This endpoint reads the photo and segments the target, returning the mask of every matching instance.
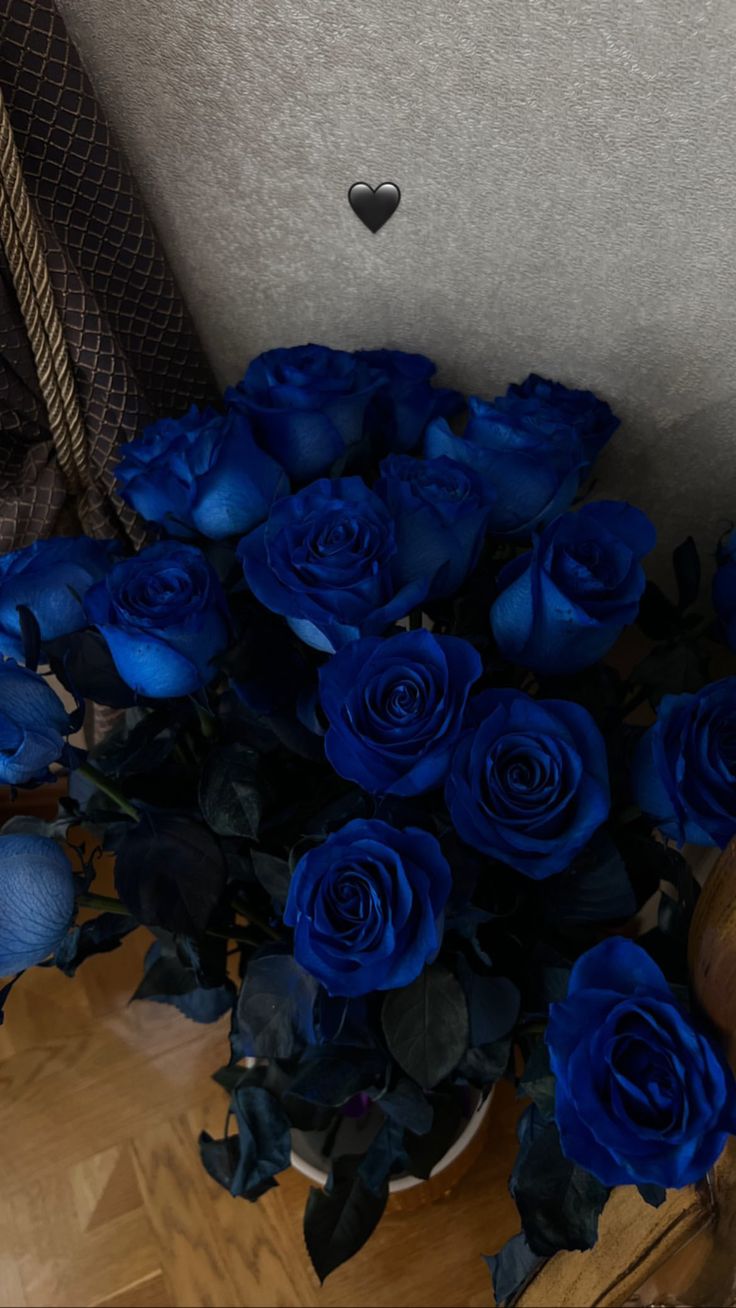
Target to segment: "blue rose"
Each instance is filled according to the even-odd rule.
[[[456,831],[467,844],[537,880],[565,870],[609,815],[610,795],[605,743],[593,719],[583,707],[568,701],[536,701],[521,691],[500,689],[485,691],[470,703],[466,720],[468,729],[455,750],[446,786],[446,799]]]
[[[436,365],[425,356],[386,349],[356,351],[355,356],[359,361],[382,372],[387,380],[371,401],[367,416],[368,430],[378,449],[397,452],[409,452],[416,449],[429,422],[438,417],[450,416],[463,407],[463,396],[455,390],[431,386],[431,379],[436,372]]]
[[[226,602],[216,574],[198,547],[167,541],[143,549],[138,555],[118,563],[104,580],[89,591],[84,602],[88,622],[99,629],[108,645],[118,673],[129,686],[143,696],[154,698],[188,695],[209,682],[217,672],[211,661],[227,647],[230,631]]]
[[[713,601],[715,610],[724,629],[726,640],[731,649],[736,651],[736,530],[733,530],[719,545],[717,555],[718,566],[713,581]]]
[[[75,886],[71,864],[63,849],[51,839],[45,837],[7,834],[0,836],[0,976],[8,976],[43,961],[58,948],[73,918],[75,906]]]
[[[0,556],[0,654],[22,659],[24,651],[17,605],[24,605],[32,612],[38,624],[42,640],[48,640],[67,635],[84,627],[86,622],[82,601],[89,587],[103,577],[114,559],[117,547],[113,542],[96,540],[85,537],[58,537],[38,541],[20,550]]]
[[[681,1187],[701,1180],[722,1152],[728,1133],[736,1131],[736,1083],[719,1049],[677,1003],[660,969],[642,948],[627,939],[609,938],[583,955],[573,967],[566,1000],[551,1005],[546,1035],[552,1069],[556,1078],[555,1113],[564,1154],[608,1186],[631,1184]]]
[[[505,396],[497,398],[494,403],[502,411],[522,416],[526,425],[536,427],[541,433],[550,432],[561,426],[573,428],[581,439],[587,466],[591,465],[621,423],[607,403],[599,399],[589,390],[570,389],[562,384],[532,373],[520,384],[510,384]]]
[[[330,653],[362,635],[376,634],[403,617],[425,598],[432,578],[422,577],[402,585],[399,579],[399,563],[394,520],[384,503],[357,477],[330,480],[324,479],[276,502],[266,523],[241,540],[238,550],[248,584],[259,601],[269,610],[284,615],[297,635],[308,644]]]
[[[489,527],[495,535],[507,537],[527,536],[569,507],[578,490],[585,461],[581,441],[574,428],[561,422],[542,429],[526,419],[523,413],[503,412],[493,404],[472,396],[468,401],[470,416],[463,436],[454,435],[446,421],[441,419],[430,424],[425,435],[425,453],[430,459],[443,455],[472,467],[486,486],[493,501]]]
[[[634,757],[633,782],[638,805],[654,819],[662,832],[678,842],[725,847],[736,834],[736,675],[705,686],[696,693],[664,696],[659,706],[656,723],[647,730],[639,743]]]
[[[369,638],[354,642],[338,653],[320,670],[320,702],[330,725],[324,738],[327,757],[337,772],[370,792],[413,796],[440,784],[446,775],[453,747],[461,731],[469,690],[483,670],[478,652],[464,640],[420,630],[402,633],[387,639]]]
[[[32,781],[49,780],[49,765],[62,759],[66,752],[66,739],[71,729],[69,715],[60,700],[42,676],[18,664],[12,659],[0,660],[0,784],[19,785]]]
[[[590,666],[609,651],[626,625],[635,621],[646,582],[640,559],[654,547],[656,532],[645,514],[624,502],[598,501],[558,518],[533,539],[532,549],[505,567],[499,575],[500,594],[491,608],[491,626],[498,645],[505,658],[544,674],[566,674]]]
[[[429,597],[436,598],[454,595],[477,562],[486,534],[494,493],[472,468],[445,457],[433,459],[418,459],[408,455],[394,454],[383,460],[374,490],[386,503],[394,519],[398,549],[398,575],[400,581],[408,581],[421,574],[432,578]]]
[[[442,938],[444,909],[451,889],[451,872],[435,837],[417,828],[401,831],[378,820],[354,820],[304,855],[294,869],[283,920],[294,929],[294,957],[334,995],[355,996],[408,985],[438,953]]]
[[[367,405],[384,381],[384,374],[349,353],[314,344],[267,351],[252,361],[237,387],[228,389],[225,396],[227,403],[247,414],[261,447],[277,461],[295,481],[304,482],[328,472],[334,463],[362,439]]]
[[[122,447],[122,458],[115,471],[120,494],[145,520],[163,524],[169,535],[186,538],[199,534],[216,540],[247,532],[266,517],[273,499],[289,490],[282,468],[256,445],[246,414],[232,409],[223,416],[210,408],[200,412],[194,405],[181,419],[166,418],[148,426],[140,437]]]

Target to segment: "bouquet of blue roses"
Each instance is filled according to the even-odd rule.
[[[311,1142],[330,1178],[306,1203],[305,1245],[321,1279],[362,1247],[384,1211],[392,1178],[429,1176],[500,1078],[511,1078],[526,1097],[511,1185],[523,1229],[491,1262],[498,1302],[509,1302],[544,1257],[595,1243],[598,1219],[612,1186],[637,1185],[646,1203],[706,1175],[736,1124],[736,1085],[715,1037],[688,997],[685,941],[698,890],[683,845],[725,846],[736,834],[736,676],[712,676],[717,659],[736,644],[736,544],[721,541],[711,603],[701,606],[700,556],[691,538],[674,551],[671,594],[646,581],[643,561],[656,544],[653,524],[634,506],[590,496],[593,464],[619,423],[604,401],[533,374],[491,402],[434,387],[431,361],[395,351],[344,352],[312,345],[263,353],[218,408],[157,421],[122,450],[117,490],[149,526],[149,542],[134,556],[115,541],[55,537],[0,558],[0,781],[23,791],[64,770],[69,786],[54,823],[12,817],[0,837],[0,1003],[28,966],[55,965],[67,974],[140,928],[152,937],[136,999],[170,1003],[198,1023],[230,1015],[230,1056],[215,1076],[231,1099],[226,1135],[199,1138],[204,1168],[234,1196],[254,1200],[277,1183],[297,1140]],[[79,824],[115,857],[115,898],[95,894],[95,857],[72,860],[67,832]],[[111,732],[89,751],[68,743],[91,703],[116,711]],[[629,672],[624,636],[635,625],[641,658]],[[78,707],[64,708],[49,673]]]

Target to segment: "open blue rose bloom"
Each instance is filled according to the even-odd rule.
[[[688,994],[687,934],[699,891],[688,861],[690,845],[726,848],[736,837],[736,553],[733,534],[700,545],[717,565],[704,587],[694,538],[675,548],[669,584],[646,579],[656,525],[633,503],[607,499],[596,459],[620,424],[605,399],[538,374],[467,397],[436,381],[436,364],[417,352],[308,345],[266,350],[212,408],[158,417],[124,447],[117,470],[118,493],[145,525],[145,545],[57,536],[0,558],[0,783],[12,789],[15,815],[0,834],[0,1008],[24,968],[54,965],[70,977],[91,955],[112,950],[133,930],[152,933],[135,999],[170,1005],[193,1022],[227,1021],[230,1060],[217,1077],[231,1097],[224,1136],[200,1135],[201,1161],[215,1183],[251,1202],[274,1186],[292,1156],[292,1131],[306,1133],[331,1180],[306,1203],[305,1245],[321,1279],[358,1250],[377,1224],[396,1176],[426,1177],[488,1110],[493,1083],[506,1076],[526,1098],[510,1186],[523,1229],[491,1262],[499,1302],[511,1300],[541,1261],[561,1250],[590,1248],[612,1186],[641,1186],[640,1204],[703,1178],[736,1128],[736,1086],[716,1030]],[[115,859],[114,896],[96,893],[97,855],[67,842],[69,827],[84,825]],[[46,824],[22,812],[31,788],[70,775],[57,820]],[[75,735],[91,703],[116,710],[110,731],[86,751]]]

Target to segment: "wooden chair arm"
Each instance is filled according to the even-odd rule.
[[[693,918],[689,941],[689,967],[694,991],[702,1008],[721,1033],[732,1065],[736,1058],[736,839],[721,856],[703,888]]]

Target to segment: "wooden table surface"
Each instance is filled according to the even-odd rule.
[[[488,1305],[492,1302],[488,1272],[480,1255],[494,1251],[519,1225],[505,1185],[515,1151],[514,1128],[517,1109],[510,1086],[498,1087],[486,1150],[448,1197],[415,1212],[388,1214],[362,1253],[320,1287],[304,1251],[300,1221],[309,1183],[292,1170],[282,1176],[279,1187],[254,1205],[230,1197],[208,1178],[197,1158],[198,1131],[222,1132],[227,1100],[210,1074],[227,1060],[227,1018],[203,1028],[163,1004],[126,1002],[140,977],[142,956],[151,937],[140,929],[115,953],[86,961],[73,980],[50,968],[27,972],[10,996],[0,1038],[0,1305],[101,1305],[152,1308],[162,1305],[291,1305],[401,1306]]]

